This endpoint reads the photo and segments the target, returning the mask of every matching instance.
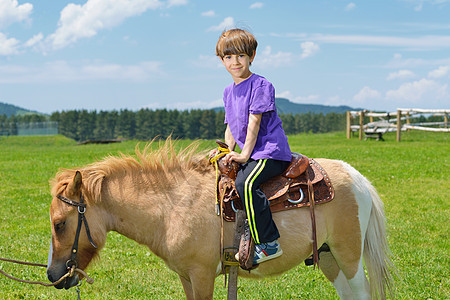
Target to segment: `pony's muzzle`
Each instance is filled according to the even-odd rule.
[[[64,264],[60,264],[59,266],[53,266],[55,265],[50,266],[47,270],[47,277],[52,283],[56,282],[70,271]],[[73,274],[73,276],[69,277],[66,278],[56,285],[55,284],[55,288],[60,289],[64,288],[67,289],[77,285],[80,280],[78,274]]]

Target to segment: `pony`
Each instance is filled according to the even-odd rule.
[[[114,231],[145,245],[179,276],[187,299],[212,299],[215,279],[222,271],[220,242],[221,236],[221,221],[215,212],[215,173],[204,152],[198,151],[199,143],[195,142],[181,150],[176,150],[178,144],[169,138],[156,144],[153,140],[141,150],[136,146],[135,155],[120,154],[108,157],[81,168],[60,170],[51,182],[52,200],[50,210],[52,236],[48,260],[47,277],[54,283],[73,266],[84,270],[104,245],[108,231]],[[315,210],[317,242],[319,246],[326,243],[331,251],[320,253],[320,268],[326,277],[334,286],[339,297],[343,299],[359,299],[384,298],[393,290],[392,265],[386,234],[383,204],[375,189],[369,181],[355,169],[343,161],[327,159],[315,159],[327,171],[335,190],[335,197],[333,201],[316,206]],[[309,208],[300,208],[275,213],[273,217],[281,236],[279,240],[284,253],[278,258],[261,264],[251,272],[239,270],[239,276],[257,278],[281,274],[301,263],[312,254],[312,232]],[[224,248],[232,246],[234,233],[234,223],[225,222],[223,229]],[[55,285],[58,289],[74,287],[83,275],[76,274]],[[366,277],[363,260],[367,270],[370,281]]]

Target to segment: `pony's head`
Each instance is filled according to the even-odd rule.
[[[142,152],[136,145],[136,158],[123,154],[118,157],[111,156],[76,170],[63,170],[51,181],[52,189],[52,201],[50,211],[52,238],[49,254],[47,274],[50,281],[56,282],[75,266],[79,269],[84,270],[105,244],[107,232],[114,229],[115,214],[122,209],[113,210],[110,199],[111,190],[126,193],[116,197],[122,199],[127,193],[123,188],[127,187],[126,182],[146,182],[138,187],[132,183],[133,189],[150,190],[168,190],[171,186],[175,186],[178,178],[184,178],[186,170],[196,170],[204,174],[212,174],[211,169],[203,155],[194,155],[199,143],[194,143],[178,153],[175,150],[174,144],[169,137],[165,143],[161,143],[159,149],[151,150],[152,142],[147,145]],[[75,286],[82,277],[76,272],[72,277],[68,277],[55,287],[59,288],[69,288]],[[128,179],[123,178],[128,175]]]
[[[93,205],[93,201],[89,199],[90,193],[86,192],[84,187],[81,173],[78,171],[66,171],[55,178],[53,183],[52,194],[53,197],[50,210],[51,228],[52,236],[48,259],[48,266],[47,273],[48,279],[52,282],[56,282],[73,268],[85,269],[98,252],[100,247],[105,244],[106,233],[102,234],[101,218],[98,214],[98,209]],[[78,284],[81,279],[79,273],[73,273],[73,276],[68,277],[57,285],[55,287],[59,289],[64,288],[68,289]]]

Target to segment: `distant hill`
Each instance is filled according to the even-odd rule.
[[[321,113],[325,114],[330,113],[344,113],[349,110],[361,110],[363,109],[348,107],[350,106],[331,106],[316,104],[301,104],[292,102],[287,99],[283,98],[276,98],[276,104],[277,110],[279,114],[302,114],[312,112],[310,113],[315,113],[319,114]],[[223,110],[223,107],[213,109],[216,111],[220,111]]]
[[[10,117],[11,115],[15,115],[34,114],[41,114],[41,113],[22,108],[17,106],[1,102],[0,103],[0,115],[5,115],[8,117]]]
[[[325,114],[330,113],[344,113],[349,110],[363,110],[360,108],[354,108],[347,106],[331,106],[316,104],[301,104],[292,102],[285,98],[276,98],[276,102],[278,113],[283,114],[291,113],[292,114],[302,114],[311,112],[312,113],[321,113]],[[9,117],[12,115],[37,114],[41,114],[41,113],[23,108],[10,104],[0,102],[0,115],[5,115]],[[219,107],[212,109],[215,111],[224,111],[223,107]]]
[[[331,106],[315,104],[301,104],[292,102],[287,99],[283,98],[276,98],[276,104],[278,113],[283,114],[281,113],[301,114],[310,112],[313,113],[321,113],[325,114],[330,113],[344,113],[349,110],[362,110],[346,106]]]

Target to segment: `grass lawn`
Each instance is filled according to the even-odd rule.
[[[406,132],[402,134],[402,142],[397,143],[395,133],[385,134],[386,142],[360,141],[356,138],[347,141],[343,132],[317,135],[307,134],[288,136],[292,150],[313,157],[323,157],[343,160],[351,164],[370,180],[377,189],[385,204],[388,228],[388,240],[393,254],[392,258],[401,278],[396,282],[397,290],[396,299],[450,299],[449,258],[449,206],[450,182],[449,177],[450,135],[446,133]],[[111,154],[124,153],[133,154],[137,141],[129,141],[118,144],[98,145],[78,145],[73,141],[61,136],[37,137],[0,137],[0,256],[33,262],[46,263],[50,237],[49,207],[51,199],[48,182],[60,168],[73,168],[87,164]],[[166,267],[163,262],[143,246],[115,233],[110,233],[100,259],[92,264],[87,272],[96,282],[92,285],[84,283],[81,289],[81,299],[184,299],[184,294],[177,275]],[[281,276],[257,281],[239,278],[239,299],[338,299],[333,287],[319,270],[300,265]],[[76,295],[75,289],[64,290],[20,283],[8,279],[0,274],[0,299],[74,299]],[[46,281],[45,269],[14,265],[0,261],[0,269],[24,279]],[[223,275],[216,279],[214,299],[226,299]],[[201,146],[206,149],[217,147],[213,141],[202,141]],[[180,146],[187,145],[190,141],[181,141]]]

